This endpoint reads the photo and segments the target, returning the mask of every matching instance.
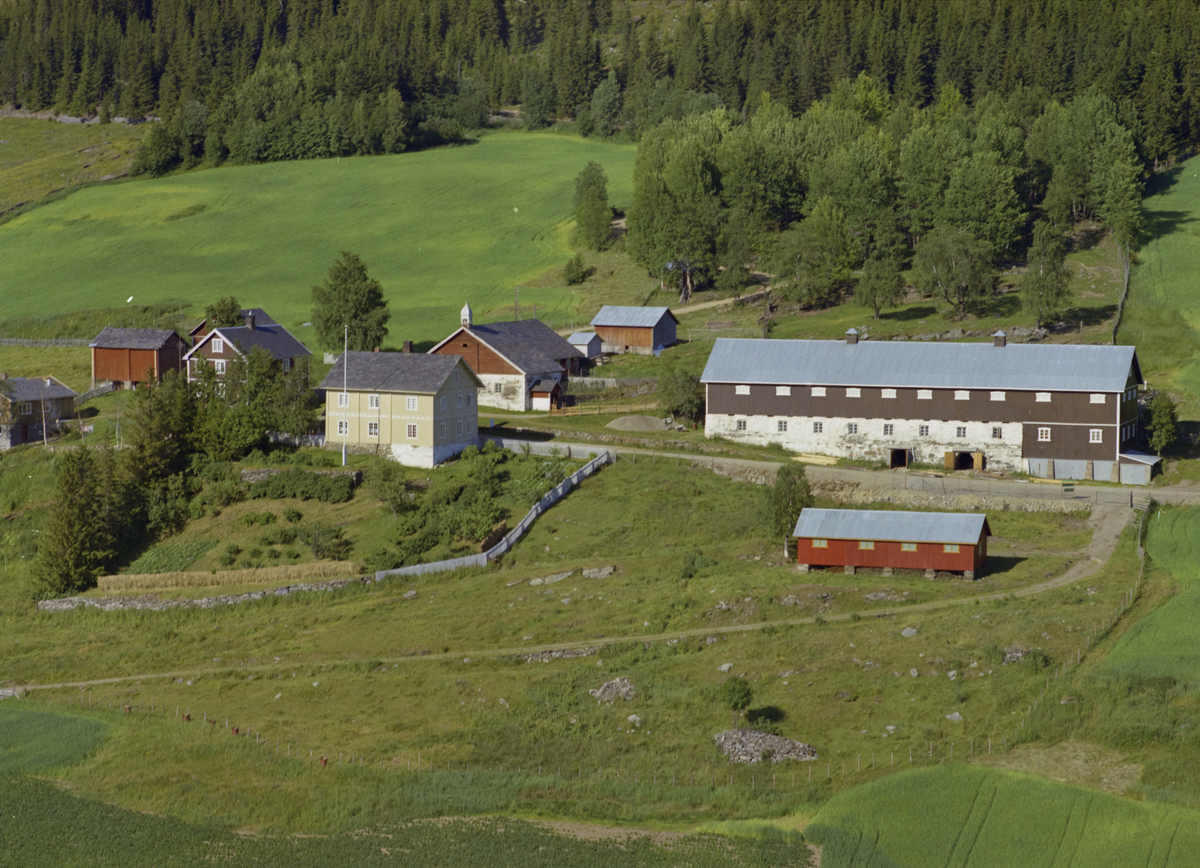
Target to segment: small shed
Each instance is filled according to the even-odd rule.
[[[677,317],[666,307],[641,307],[604,305],[590,323],[601,338],[603,352],[618,353],[659,354],[664,348],[674,345],[677,341],[676,335]]]
[[[1160,457],[1134,451],[1126,451],[1119,454],[1119,480],[1121,484],[1134,485],[1149,485],[1162,460]]]
[[[105,327],[90,344],[92,356],[92,387],[104,382],[111,382],[128,388],[151,379],[160,382],[167,370],[182,370],[184,357],[188,350],[187,344],[175,331],[167,329],[150,329]]]
[[[927,575],[940,571],[958,572],[973,580],[985,564],[990,527],[984,514],[806,508],[802,511],[794,531],[797,542],[797,563],[805,570],[808,566],[841,567],[850,575],[858,567],[925,570]]]
[[[536,381],[531,388],[530,396],[533,410],[548,411],[559,408],[561,401],[561,386],[557,380],[549,379],[544,379]]]
[[[9,378],[6,374],[0,373],[0,450],[27,443],[40,441],[58,429],[61,420],[71,418],[74,412],[74,401],[78,394],[53,376],[24,378]]]
[[[574,346],[590,360],[595,358],[601,354],[602,350],[602,341],[599,335],[594,332],[577,332],[570,335],[568,339],[569,343]]]

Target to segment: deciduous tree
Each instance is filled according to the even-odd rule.
[[[205,323],[209,331],[215,328],[237,326],[242,325],[240,302],[232,295],[217,300],[205,308]]]
[[[1178,420],[1175,402],[1164,392],[1159,392],[1151,401],[1149,406],[1150,420],[1147,427],[1150,432],[1149,446],[1160,456],[1163,450],[1168,448],[1176,441]]]
[[[742,676],[731,676],[722,684],[718,694],[720,703],[731,710],[731,726],[736,728],[738,715],[747,709],[753,701],[753,688]]]
[[[865,263],[862,274],[854,290],[854,300],[864,306],[872,308],[874,312],[874,318],[879,319],[882,308],[896,306],[903,300],[905,293],[905,284],[898,262],[892,258],[871,258]]]
[[[991,253],[988,243],[975,238],[965,230],[943,225],[929,232],[917,248],[913,261],[912,274],[917,287],[926,295],[938,294],[954,306],[959,320],[965,316],[967,308],[982,299],[992,290],[993,280],[990,269]]]
[[[1068,297],[1069,273],[1065,264],[1065,248],[1060,233],[1053,228],[1048,221],[1042,220],[1035,224],[1032,244],[1029,250],[1026,273],[1021,286],[1021,300],[1026,311],[1034,316],[1036,326],[1040,327],[1046,318],[1058,312]]]
[[[767,533],[775,539],[790,535],[793,530],[802,510],[813,505],[813,498],[804,468],[793,463],[784,463],[777,472],[775,483],[769,488],[764,489],[764,505],[763,510]]]

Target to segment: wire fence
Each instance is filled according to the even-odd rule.
[[[44,339],[22,338],[6,338],[0,337],[0,346],[13,346],[39,348],[82,347],[88,347],[91,342],[87,339],[72,339],[66,338]]]

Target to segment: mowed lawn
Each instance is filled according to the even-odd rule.
[[[0,243],[6,266],[0,276],[0,301],[6,316],[39,315],[169,299],[187,299],[196,311],[218,298],[233,293],[243,304],[263,307],[311,345],[314,333],[299,325],[311,319],[311,287],[322,280],[341,249],[358,253],[383,286],[392,311],[389,342],[440,340],[458,321],[459,310],[466,299],[482,318],[511,315],[515,286],[567,259],[574,177],[591,159],[605,166],[611,199],[616,206],[628,206],[636,148],[549,134],[501,132],[483,136],[477,144],[390,156],[293,162],[219,169],[86,189],[22,215],[0,227]],[[559,287],[521,290],[522,315],[562,321],[570,316],[578,296]]]

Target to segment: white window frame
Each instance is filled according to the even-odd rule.
[[[858,431],[858,427],[857,423],[847,423],[847,435],[857,435]]]
[[[459,380],[459,372],[456,367],[452,372],[452,383],[457,384]]]
[[[368,424],[368,437],[378,437],[379,435],[380,424],[376,421],[370,421]]]
[[[883,427],[883,436],[894,436],[894,424],[890,423],[885,423]]]
[[[924,437],[929,436],[930,430],[930,425],[919,425],[919,436]]]
[[[917,544],[912,542],[901,542],[901,552],[917,552]]]
[[[875,549],[874,541],[868,540],[859,540],[858,543],[858,549],[865,551],[871,551]]]
[[[846,387],[846,398],[861,398],[861,388],[857,387]]]
[[[495,382],[493,388],[493,393],[498,394],[502,393],[503,389],[503,384],[500,382]]]
[[[464,431],[463,420],[459,419],[461,420],[456,420],[455,431],[455,436],[459,437],[463,436]]]
[[[408,423],[406,427],[406,434],[409,439],[416,439],[418,435],[418,425],[415,423]]]
[[[463,393],[457,393],[456,398],[456,405],[459,410],[463,407]]]
[[[291,366],[292,360],[289,358],[281,360],[281,367],[283,372],[288,372],[291,370]]]
[[[442,421],[439,425],[439,439],[445,439],[447,435],[447,423]]]
[[[467,407],[472,407],[472,394],[468,392],[465,396],[465,403]]]
[[[992,431],[992,439],[1003,439],[1003,426],[993,426]]]
[[[966,426],[956,426],[956,438],[966,438],[967,434],[967,430]]]
[[[735,395],[750,395],[750,385],[735,385]]]
[[[735,431],[739,431],[739,432],[747,430],[747,420],[743,418],[741,419],[735,419]]]
[[[380,407],[380,396],[377,394],[368,395],[368,409],[378,410]]]
[[[1035,392],[1035,402],[1040,403],[1047,403],[1051,402],[1051,392]]]
[[[776,396],[791,396],[791,386],[776,386],[775,392]]]
[[[441,395],[439,401],[439,409],[443,410],[447,409],[447,395]]]
[[[211,343],[211,352],[217,354],[224,354],[224,341],[220,338],[214,338]]]
[[[1051,428],[1047,427],[1039,427],[1037,430],[1037,442],[1051,442]]]
[[[813,421],[813,434],[823,434],[823,421]]]
[[[414,412],[418,411],[418,398],[415,396],[406,396],[406,411],[410,412]]]
[[[340,408],[349,408],[349,397],[348,392],[339,392],[337,396],[337,406]]]
[[[931,389],[918,389],[917,396],[918,400],[932,400],[933,394]]]
[[[970,390],[955,390],[954,394],[954,398],[956,401],[965,400],[970,400]]]
[[[950,544],[948,543],[943,545],[943,553],[959,553],[959,544]]]
[[[1097,428],[1089,429],[1089,443],[1103,443],[1103,429]]]
[[[16,415],[23,416],[32,415],[33,411],[33,402],[23,402],[18,405],[18,410]]]
[[[783,433],[787,433],[787,420],[777,420],[777,432]]]
[[[347,436],[349,432],[349,424],[348,420],[338,420],[338,436]]]
[[[1004,402],[1006,399],[1006,393],[1003,391],[990,391],[990,400],[994,402]]]
[[[826,388],[821,386],[814,386],[811,390],[811,397],[826,397]]]
[[[215,373],[220,375],[224,375],[226,371],[226,364],[225,360],[218,359],[214,361],[214,365]]]
[[[881,399],[895,399],[897,396],[897,390],[893,388],[885,388],[881,390]]]
[[[1091,393],[1089,397],[1089,404],[1106,404],[1106,395],[1103,393]]]
[[[811,540],[811,548],[817,548],[828,549],[828,539],[817,539],[815,538]]]

